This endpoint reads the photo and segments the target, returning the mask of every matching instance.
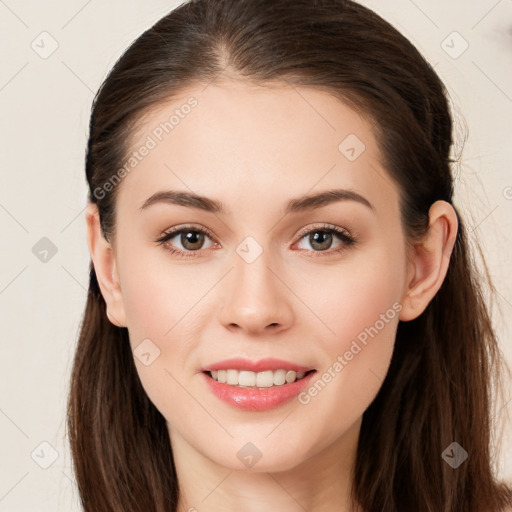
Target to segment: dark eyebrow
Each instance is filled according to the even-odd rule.
[[[222,202],[189,192],[183,191],[174,191],[170,190],[157,192],[148,198],[139,209],[141,211],[156,203],[168,203],[203,210],[209,212],[223,214],[228,213]],[[319,208],[338,201],[347,200],[352,200],[364,205],[374,211],[373,205],[365,198],[359,194],[351,190],[341,189],[335,189],[313,194],[307,195],[300,198],[290,200],[287,205],[285,211],[286,214],[301,211]]]
[[[170,190],[157,192],[148,198],[138,210],[143,210],[154,204],[163,202],[202,210],[214,213],[224,213],[226,210],[222,202],[189,192],[183,191],[174,191]]]
[[[345,189],[334,189],[315,194],[307,195],[297,199],[290,200],[286,209],[286,214],[304,210],[320,208],[334,202],[345,200],[352,200],[364,205],[374,211],[375,210],[372,204],[364,197],[354,191]]]

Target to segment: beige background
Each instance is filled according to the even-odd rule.
[[[0,511],[79,511],[79,507],[65,434],[64,408],[74,347],[85,300],[89,259],[85,239],[84,207],[87,201],[83,162],[92,97],[112,65],[129,43],[179,2],[159,0],[88,0],[0,0],[1,65],[0,70],[1,139],[0,164],[0,313],[1,317],[0,398]],[[503,349],[512,362],[512,272],[512,175],[511,168],[512,70],[510,64],[512,0],[363,0],[410,38],[430,61],[446,83],[454,105],[459,149],[463,132],[469,130],[457,179],[457,204],[466,212],[473,236],[481,241],[500,295],[494,317]],[[500,475],[512,481],[512,437],[507,438],[500,456]],[[57,252],[49,252],[44,263],[31,250],[44,236],[51,240]],[[498,405],[504,412],[512,409],[510,384],[504,401]],[[53,45],[59,47],[48,57]]]

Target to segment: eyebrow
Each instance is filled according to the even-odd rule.
[[[179,191],[170,190],[157,192],[148,198],[138,210],[142,211],[157,203],[164,203],[177,205],[202,210],[213,213],[226,214],[228,211],[224,204],[220,201],[185,191]],[[344,201],[348,200],[357,202],[375,211],[374,206],[364,197],[353,190],[341,189],[333,189],[292,199],[286,204],[285,214],[314,209],[323,207],[335,202]]]

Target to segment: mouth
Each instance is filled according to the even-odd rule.
[[[306,371],[298,371],[282,369],[268,370],[257,372],[247,370],[229,369],[224,369],[220,370],[208,370],[203,372],[211,379],[220,383],[243,388],[268,388],[281,386],[299,381],[303,379],[310,374],[317,371],[313,369]]]
[[[318,370],[292,364],[282,367],[283,360],[278,366],[275,359],[271,366],[275,365],[273,369],[266,368],[260,363],[249,363],[245,365],[257,366],[259,371],[248,370],[235,366],[232,361],[222,363],[224,368],[215,369],[215,365],[201,370],[205,384],[211,393],[231,407],[241,411],[257,412],[268,411],[283,406],[298,396],[306,387],[310,386]],[[289,368],[294,365],[294,369]]]

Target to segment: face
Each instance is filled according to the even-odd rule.
[[[406,246],[400,221],[398,189],[380,163],[381,157],[370,124],[342,102],[324,92],[304,87],[256,87],[241,82],[195,87],[148,113],[139,125],[121,184],[116,205],[115,269],[122,299],[118,308],[110,311],[127,326],[139,377],[148,396],[167,421],[173,447],[190,451],[222,467],[244,469],[244,453],[262,454],[253,471],[277,471],[293,468],[333,446],[339,446],[359,427],[362,414],[378,392],[390,363],[407,275]],[[285,384],[262,390],[212,382],[203,370],[219,368],[219,361],[238,357],[253,362],[271,358],[286,361],[275,364],[288,372],[294,365],[315,370],[304,377],[307,385]],[[217,203],[177,200],[175,195],[154,196],[169,191],[198,195]],[[313,201],[305,198],[334,190],[352,192],[333,194]],[[241,369],[235,361],[226,367]]]

